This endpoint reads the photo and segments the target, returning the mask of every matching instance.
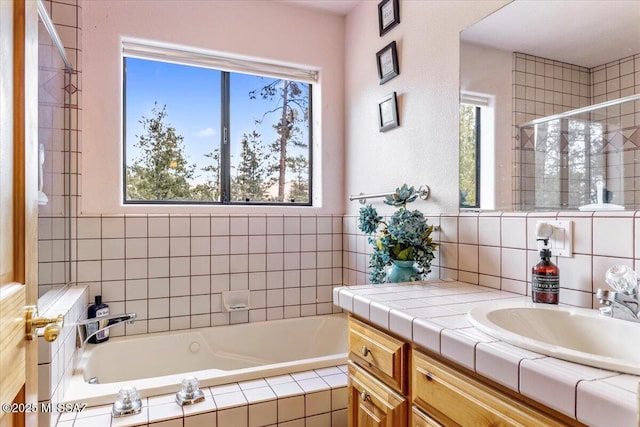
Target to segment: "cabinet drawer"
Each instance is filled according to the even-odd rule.
[[[472,426],[519,426],[524,425],[547,426],[559,426],[564,425],[539,411],[520,402],[501,392],[491,389],[467,375],[455,371],[432,358],[414,350],[412,354],[412,390],[413,402],[445,425]]]
[[[443,425],[439,423],[416,407],[414,405],[412,408],[410,427],[443,427]]]
[[[408,345],[401,341],[390,336],[355,319],[350,317],[349,322],[349,358],[364,367],[403,394],[407,392],[407,372],[406,365]]]
[[[349,392],[349,415],[348,426],[353,427],[405,427],[407,424],[408,400],[369,374],[362,368],[349,361],[349,382],[348,386]]]

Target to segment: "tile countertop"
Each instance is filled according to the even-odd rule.
[[[489,301],[510,298],[530,301],[530,297],[451,280],[431,281],[399,284],[346,286],[333,288],[333,301],[335,305],[401,337],[471,370],[512,390],[539,402],[587,425],[609,427],[638,426],[638,387],[640,377],[591,367],[557,359],[523,349],[498,340],[473,327],[465,314],[475,305]]]

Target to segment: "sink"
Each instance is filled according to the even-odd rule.
[[[601,315],[597,310],[534,303],[520,299],[512,301],[503,301],[487,303],[472,308],[467,314],[471,323],[486,334],[519,347],[560,359],[600,368],[638,375],[640,375],[640,323],[606,317]]]

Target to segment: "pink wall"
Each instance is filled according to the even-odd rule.
[[[319,174],[314,177],[314,209],[303,209],[307,213],[342,213],[345,199],[343,180],[343,120],[344,20],[342,16],[270,1],[181,1],[167,0],[154,2],[126,1],[86,1],[82,3],[83,22],[91,24],[83,27],[83,113],[82,188],[81,213],[213,212],[220,213],[236,212],[267,213],[300,212],[300,208],[282,208],[172,207],[121,207],[120,199],[121,149],[121,37],[132,37],[240,55],[320,68],[321,75],[314,94],[314,165]]]
[[[429,212],[458,212],[458,148],[459,32],[508,2],[502,1],[418,1],[406,0],[400,2],[400,24],[382,37],[378,34],[377,2],[363,1],[347,16],[345,40],[346,66],[345,70],[346,194],[373,193],[392,190],[404,182],[417,186],[424,184],[431,186],[432,196],[423,208]],[[376,70],[376,53],[393,40],[397,41],[400,75],[380,86]],[[398,94],[400,127],[380,134],[377,124],[377,101],[393,90]],[[347,211],[353,213],[360,207],[357,203],[349,203]]]

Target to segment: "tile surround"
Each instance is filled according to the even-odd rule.
[[[299,425],[304,426],[327,426],[342,427],[347,425],[347,414],[346,410],[348,398],[346,365],[308,371],[219,386],[203,388],[205,395],[205,401],[195,405],[181,407],[175,403],[175,394],[156,396],[142,399],[143,411],[138,415],[116,418],[111,417],[111,405],[92,407],[80,413],[65,413],[60,416],[59,427],[74,426],[89,426],[93,427],[149,425],[158,426],[215,426],[254,427]]]
[[[561,302],[588,308],[598,307],[592,296],[598,288],[605,286],[604,277],[607,268],[615,264],[623,264],[640,268],[640,226],[640,212],[624,212],[616,213],[556,212],[534,213],[465,213],[459,216],[426,214],[430,223],[442,223],[439,233],[440,239],[430,278],[453,279],[525,295],[530,293],[530,270],[539,261],[538,248],[534,235],[536,221],[542,220],[570,220],[574,222],[574,257],[556,257],[552,260],[561,268]],[[355,243],[362,235],[355,227],[347,227],[358,217],[346,215],[344,219],[345,225],[343,277],[346,285],[368,282],[368,247],[362,248]],[[371,314],[384,316],[377,306]],[[465,236],[465,242],[455,241],[456,236]],[[354,261],[361,256],[365,261],[365,265]],[[471,244],[474,234],[478,236],[475,244]],[[366,307],[356,307],[362,311]]]

